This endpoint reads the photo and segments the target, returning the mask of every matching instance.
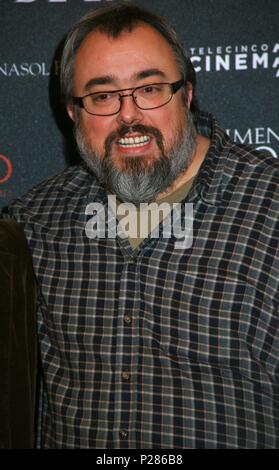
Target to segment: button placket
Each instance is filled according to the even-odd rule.
[[[120,439],[125,440],[123,439],[127,439],[128,435],[128,431],[127,430],[123,430],[123,429],[119,431],[119,435]]]
[[[124,322],[128,325],[130,325],[132,321],[132,317],[129,315],[125,314],[124,317]]]
[[[129,259],[125,267],[122,272],[123,280],[123,286],[121,299],[122,309],[122,315],[119,315],[119,322],[122,318],[123,337],[122,335],[122,370],[118,376],[122,383],[119,388],[121,404],[121,416],[118,422],[119,426],[118,430],[120,442],[122,442],[121,448],[126,446],[131,436],[128,427],[133,421],[131,406],[135,392],[133,388],[135,384],[133,380],[133,372],[135,368],[133,362],[137,356],[134,353],[134,342],[136,337],[133,330],[137,324],[136,313],[139,307],[138,303],[139,299],[137,276],[137,259]]]
[[[124,371],[122,374],[122,378],[126,381],[127,381],[129,380],[131,375],[128,371]]]

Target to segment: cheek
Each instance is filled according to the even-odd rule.
[[[163,108],[156,110],[156,114],[154,113],[146,123],[147,125],[151,125],[152,127],[156,128],[162,133],[164,141],[168,140],[170,131],[170,127],[172,127],[173,117],[172,118],[172,113],[168,112]]]
[[[167,145],[173,142],[173,140],[177,134],[181,132],[181,129],[185,126],[186,112],[185,108],[183,107],[181,102],[181,106],[178,106],[168,112],[161,112],[161,114],[156,121],[156,123],[154,122],[155,127],[156,127],[162,132],[164,140]]]
[[[97,149],[102,152],[105,140],[112,130],[112,126],[111,122],[109,122],[107,118],[95,116],[86,117],[81,120],[80,125],[84,136],[89,144],[93,147]]]
[[[177,96],[175,100],[173,96],[173,98],[167,105],[156,110],[156,115],[154,115],[154,119],[156,119],[157,127],[166,129],[167,131],[176,127],[179,127],[184,120],[187,112],[187,107],[186,109],[185,101],[183,101],[181,96]]]

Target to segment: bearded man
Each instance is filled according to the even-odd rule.
[[[172,30],[162,18],[136,6],[121,4],[98,9],[81,20],[70,32],[66,41],[61,64],[61,86],[68,113],[74,123],[75,133],[83,164],[66,170],[39,186],[9,207],[9,214],[23,226],[33,257],[33,262],[40,290],[40,307],[37,320],[43,375],[40,445],[45,448],[276,448],[279,443],[279,415],[278,254],[278,161],[233,143],[209,113],[199,112],[195,95],[195,73],[190,61]],[[90,213],[90,203],[105,210],[107,229],[113,217],[108,210],[108,195],[116,196],[118,206],[124,203],[139,214],[142,204],[169,204],[171,215],[180,203],[181,217],[185,223],[187,204],[192,208],[192,244],[177,246],[173,231],[166,237],[163,232],[164,217],[146,235],[128,236],[120,216],[115,221],[121,228],[113,239],[107,231],[91,238],[85,229]]]

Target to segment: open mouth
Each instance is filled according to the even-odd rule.
[[[118,142],[119,146],[123,148],[135,148],[142,147],[148,143],[149,143],[151,139],[149,136],[145,135],[142,136],[130,137],[121,138]]]

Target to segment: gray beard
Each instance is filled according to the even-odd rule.
[[[80,154],[87,166],[97,177],[102,185],[110,192],[116,195],[118,199],[124,202],[131,202],[137,205],[143,202],[148,203],[152,202],[158,194],[170,187],[180,174],[186,170],[192,161],[196,147],[196,132],[191,115],[188,113],[184,127],[176,136],[167,155],[165,153],[162,134],[158,129],[150,127],[138,125],[129,127],[123,126],[119,133],[122,138],[128,131],[147,133],[154,136],[161,153],[154,162],[149,166],[144,165],[144,160],[139,157],[133,158],[125,157],[125,171],[115,167],[111,150],[111,143],[116,139],[116,133],[111,134],[106,140],[105,145],[105,155],[103,159],[88,145],[80,130],[78,124],[75,128],[75,136]]]

